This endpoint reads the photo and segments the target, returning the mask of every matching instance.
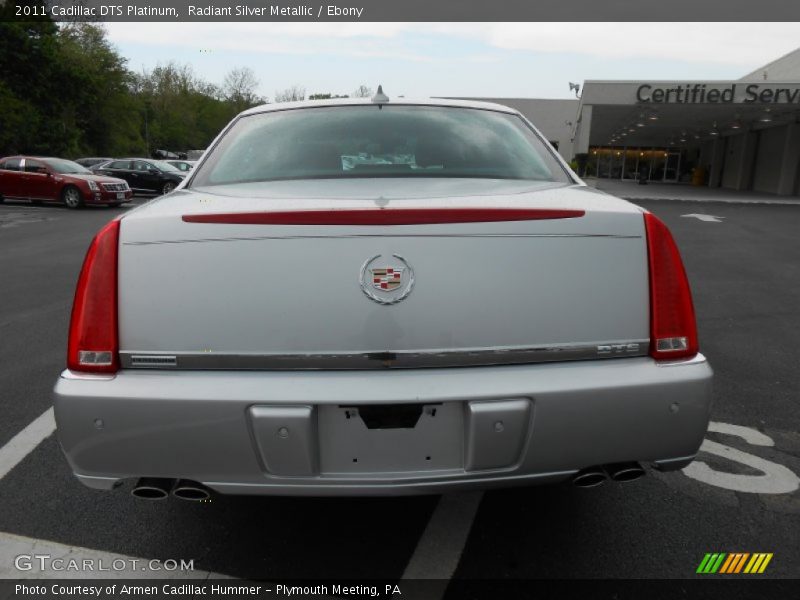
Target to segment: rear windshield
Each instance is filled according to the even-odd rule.
[[[489,110],[427,106],[370,105],[297,109],[260,113],[239,119],[213,150],[202,166],[195,169],[194,186],[294,179],[328,179],[378,177],[431,177],[509,179],[569,182],[568,176],[532,129],[519,116]]]

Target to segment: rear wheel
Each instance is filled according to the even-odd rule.
[[[173,191],[176,187],[175,183],[171,182],[167,182],[163,185],[162,190],[162,194],[166,195]]]
[[[73,186],[67,186],[62,193],[62,199],[67,207],[71,209],[76,209],[83,206],[83,200],[79,190]]]

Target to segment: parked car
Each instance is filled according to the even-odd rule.
[[[63,203],[70,208],[79,208],[87,204],[104,204],[110,206],[118,206],[132,197],[132,192],[127,183],[120,179],[95,174],[75,162],[59,158],[43,157],[13,156],[0,159],[0,201],[7,199],[22,199],[37,203],[54,201]]]
[[[585,186],[523,115],[502,105],[456,100],[390,101],[380,93],[375,98],[261,106],[239,114],[179,192],[133,211],[103,227],[92,243],[79,279],[70,328],[67,367],[54,388],[59,441],[77,478],[89,487],[110,490],[128,478],[139,497],[203,499],[210,493],[317,495],[410,494],[570,480],[581,487],[638,478],[647,464],[663,470],[681,469],[694,459],[706,432],[710,413],[712,370],[699,349],[690,289],[678,249],[665,224],[645,209]]]
[[[98,165],[94,170],[95,172],[124,179],[135,192],[166,194],[171,193],[186,175],[169,163],[157,160],[134,158],[117,159]]]
[[[164,162],[166,162],[170,164],[179,170],[183,172],[187,172],[193,169],[197,161],[181,160],[168,160]]]
[[[76,163],[87,168],[89,168],[95,165],[107,162],[114,159],[110,157],[101,158],[99,157],[87,157],[85,158],[80,158],[75,160]]]

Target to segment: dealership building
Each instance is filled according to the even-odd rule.
[[[800,48],[734,81],[584,81],[580,98],[575,100],[484,98],[517,108],[533,122],[567,160],[577,159],[580,173],[601,178],[693,183],[699,185],[788,196],[800,196]]]

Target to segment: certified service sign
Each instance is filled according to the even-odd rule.
[[[361,268],[360,277],[360,285],[365,295],[374,301],[383,304],[393,304],[399,302],[409,295],[414,285],[414,271],[404,258],[396,254],[389,257],[382,255],[377,255],[366,261]]]

